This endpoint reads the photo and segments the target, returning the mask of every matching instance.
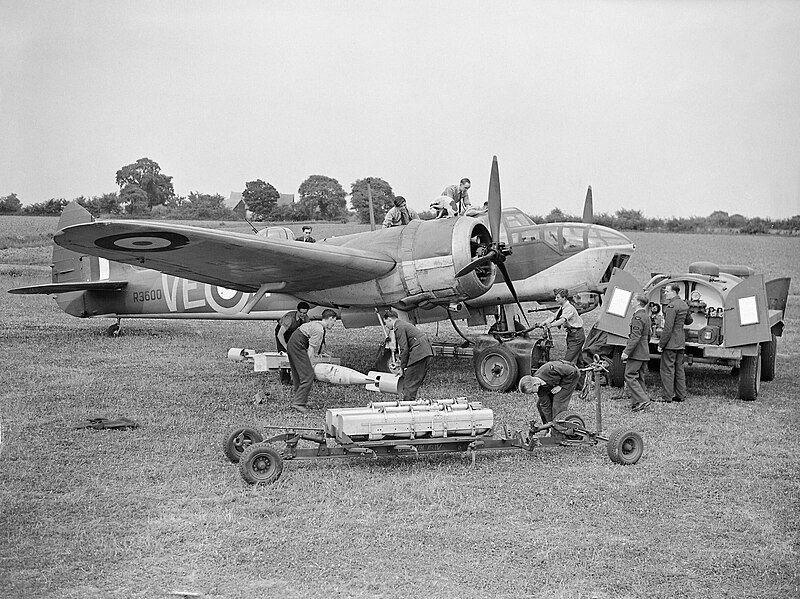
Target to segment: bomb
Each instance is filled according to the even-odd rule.
[[[326,363],[318,363],[314,365],[315,379],[328,383],[346,385],[365,385],[367,390],[390,394],[398,394],[401,377],[389,373],[370,371],[367,375],[350,368],[338,365]]]

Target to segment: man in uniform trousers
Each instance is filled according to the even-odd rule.
[[[333,328],[336,321],[336,311],[326,308],[322,313],[321,321],[312,321],[301,325],[291,336],[288,343],[287,351],[290,364],[293,388],[292,408],[301,413],[306,413],[308,398],[315,376],[312,359],[320,353],[325,341],[325,331]]]
[[[664,290],[664,296],[668,303],[663,307],[664,325],[657,349],[661,352],[660,369],[660,374],[663,390],[663,402],[683,402],[687,396],[684,366],[685,344],[684,324],[691,324],[692,320],[687,303],[679,297],[681,286],[676,283],[669,283]]]
[[[525,376],[520,380],[519,390],[524,393],[538,393],[537,408],[544,424],[553,420],[555,416],[568,409],[571,396],[577,387],[580,375],[580,369],[574,364],[565,360],[549,361],[536,370],[534,374]]]
[[[399,352],[399,356],[403,372],[402,399],[407,401],[416,399],[417,393],[427,374],[433,356],[433,352],[429,341],[424,333],[408,322],[399,320],[397,312],[388,309],[384,314],[384,320],[388,328],[394,332]]]
[[[650,320],[646,308],[648,304],[648,298],[643,294],[637,292],[630,301],[635,310],[630,323],[630,332],[627,345],[622,354],[622,359],[625,363],[625,370],[624,377],[631,395],[631,411],[640,411],[649,407],[651,403],[645,389],[644,369],[649,359]]]

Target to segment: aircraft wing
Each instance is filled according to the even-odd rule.
[[[89,291],[93,290],[106,291],[118,291],[123,289],[128,285],[128,281],[77,281],[75,282],[55,283],[45,284],[9,289],[8,292],[14,294],[57,294],[78,291]]]
[[[255,292],[264,284],[267,291],[280,291],[290,293],[330,288],[367,281],[388,273],[395,267],[395,259],[381,252],[319,243],[315,244],[284,240],[275,240],[253,235],[164,223],[128,221],[98,221],[66,227],[54,234],[54,242],[70,250],[155,270],[179,277],[245,292]]]

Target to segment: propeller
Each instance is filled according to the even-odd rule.
[[[588,186],[587,192],[585,200],[583,214],[582,218],[582,222],[588,224],[593,224],[594,220],[593,213],[593,203],[592,190],[591,186]]]
[[[473,271],[478,268],[491,262],[495,264],[502,275],[510,292],[526,322],[529,323],[504,263],[507,255],[511,254],[511,248],[500,242],[500,231],[502,215],[502,205],[500,187],[499,172],[497,156],[493,156],[489,185],[488,198],[488,215],[490,230],[491,242],[484,253],[476,258],[456,273],[457,278]]]

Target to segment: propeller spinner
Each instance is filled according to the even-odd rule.
[[[495,264],[502,274],[508,288],[526,322],[528,321],[510,277],[504,263],[507,256],[511,254],[512,250],[500,241],[500,231],[502,215],[502,206],[499,175],[498,160],[494,155],[491,170],[488,197],[488,215],[490,228],[491,242],[488,246],[483,246],[485,251],[456,273],[456,277],[464,276],[474,270],[491,262]]]

